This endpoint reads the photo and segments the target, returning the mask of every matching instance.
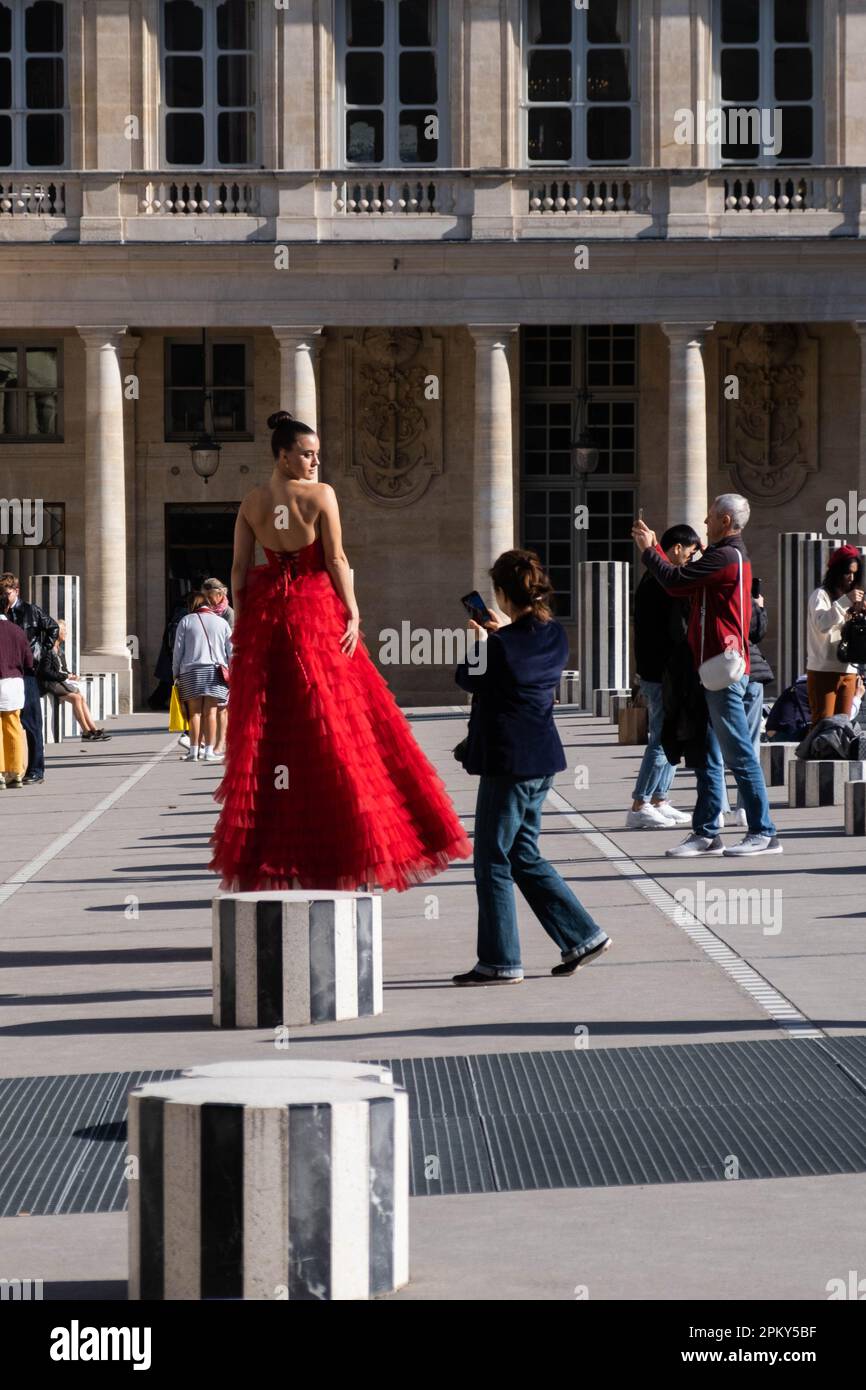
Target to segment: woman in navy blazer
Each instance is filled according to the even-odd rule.
[[[552,969],[553,975],[569,975],[610,946],[610,940],[538,849],[542,807],[555,775],[568,765],[553,718],[554,694],[569,653],[566,631],[553,619],[550,604],[552,587],[535,553],[512,549],[499,557],[490,572],[497,604],[511,622],[503,623],[497,618],[486,624],[485,661],[457,666],[456,682],[473,695],[468,737],[462,760],[467,771],[480,776],[475,820],[474,867],[478,905],[478,962],[472,970],[452,978],[455,985],[513,984],[524,980],[514,890],[515,883],[561,954],[561,963]]]

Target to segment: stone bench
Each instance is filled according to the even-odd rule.
[[[866,775],[866,762],[857,760],[805,760],[796,758],[789,761],[787,774],[788,802],[790,808],[833,806],[843,806],[845,784],[850,781],[862,781]]]
[[[129,1094],[129,1299],[134,1300],[364,1300],[393,1291],[408,1282],[409,1129],[407,1092],[380,1082],[313,1077],[206,1075],[144,1085]]]
[[[373,1016],[383,1012],[381,924],[381,895],[361,892],[290,891],[228,894],[213,901],[213,1022],[216,1027],[264,1028],[279,1025],[301,1025]]]
[[[798,743],[788,742],[778,742],[774,740],[769,742],[760,744],[759,749],[760,764],[766,787],[783,787],[787,785],[787,769],[790,762],[795,756]]]
[[[610,719],[612,710],[612,701],[614,697],[630,697],[630,691],[622,688],[597,689],[592,692],[592,706],[594,715],[601,718]]]
[[[846,835],[859,836],[866,836],[866,781],[852,780],[846,783],[844,789],[845,829]]]

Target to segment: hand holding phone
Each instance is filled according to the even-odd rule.
[[[461,603],[474,621],[483,626],[490,624],[498,625],[495,617],[487,607],[478,591],[473,591],[461,597]]]

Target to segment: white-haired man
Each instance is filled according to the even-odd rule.
[[[748,500],[737,494],[721,494],[711,505],[706,521],[709,545],[700,559],[679,569],[669,563],[652,530],[641,520],[634,525],[633,536],[645,566],[672,597],[691,596],[688,638],[696,669],[731,652],[743,656],[743,675],[718,689],[706,688],[707,673],[704,690],[709,718],[705,766],[695,769],[698,793],[691,834],[668,854],[674,857],[713,855],[749,856],[782,851],[770,814],[765,781],[754,748],[744,705],[749,673],[749,632],[751,617],[751,564],[741,535],[751,515]],[[736,779],[746,813],[748,832],[740,843],[725,849],[716,829],[723,806],[725,764]]]

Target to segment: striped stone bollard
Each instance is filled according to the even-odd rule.
[[[855,760],[807,760],[794,758],[788,764],[788,803],[790,808],[841,806],[844,801],[844,785],[850,781],[860,781],[866,778],[866,762]]]
[[[858,780],[850,780],[845,784],[844,791],[845,821],[845,835],[860,836],[866,836],[866,781]]]
[[[46,745],[59,743],[63,741],[65,729],[63,703],[52,694],[47,694],[40,697],[40,702],[42,718],[43,743]]]
[[[619,692],[628,689],[629,669],[629,601],[631,565],[620,561],[586,561],[578,564],[578,645],[581,676],[581,708],[593,710],[593,693],[598,690]]]
[[[625,694],[621,693],[616,693],[612,694],[609,702],[610,710],[610,720],[614,725],[618,725],[620,711],[628,707],[631,700],[631,691]]]
[[[612,703],[615,698],[620,697],[628,698],[630,692],[626,689],[619,688],[615,689],[595,689],[592,696],[593,700],[593,712],[596,717],[612,719]]]
[[[573,704],[580,705],[580,673],[576,670],[564,670],[560,676],[559,699],[561,704]]]
[[[210,1075],[144,1085],[129,1094],[129,1297],[133,1300],[269,1299],[299,1301],[363,1300],[394,1291],[408,1281],[409,1124],[407,1092],[377,1081]]]
[[[36,604],[57,621],[63,621],[66,626],[65,653],[67,668],[76,674],[80,673],[81,615],[81,584],[79,576],[66,574],[33,574],[29,581],[30,601]],[[73,737],[79,732],[70,703],[64,701],[59,704],[58,719],[64,736]]]
[[[766,786],[771,787],[782,787],[787,785],[787,768],[796,755],[797,743],[772,741],[760,744],[760,763]]]
[[[381,921],[381,895],[361,892],[291,891],[229,894],[213,900],[213,1022],[216,1027],[264,1028],[279,1025],[300,1025],[372,1016],[383,1012]]]

